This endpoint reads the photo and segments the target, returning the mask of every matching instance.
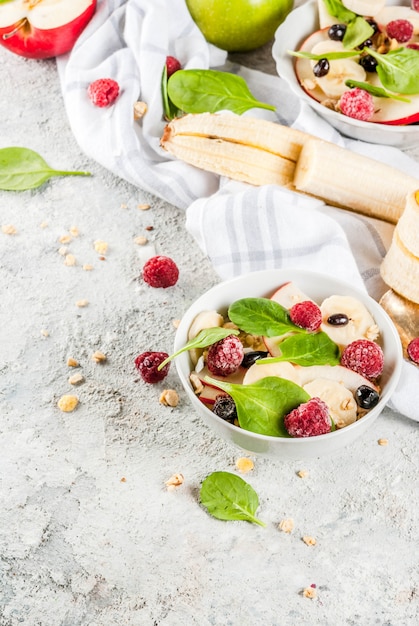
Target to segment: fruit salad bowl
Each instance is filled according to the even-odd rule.
[[[329,26],[323,26],[330,18],[330,24],[338,21],[327,16],[319,17],[319,4],[323,0],[310,0],[291,12],[276,31],[272,52],[279,76],[285,80],[292,91],[300,101],[306,103],[319,115],[345,136],[367,142],[405,148],[417,145],[419,138],[419,94],[398,96],[395,98],[368,96],[371,106],[375,108],[374,121],[366,121],[348,116],[336,109],[337,96],[326,95],[319,87],[322,81],[328,81],[332,93],[334,89],[332,73],[312,82],[314,61],[297,57],[289,53],[301,50],[318,54],[328,45],[336,46],[336,51],[342,47],[341,41],[330,41],[328,34]],[[405,13],[410,11],[410,0],[387,0],[383,12],[376,14],[390,20],[414,16],[415,33],[419,24],[419,12]],[[351,69],[354,65],[355,57],[337,61],[343,66],[348,65],[348,75],[345,76],[345,68],[342,66],[342,75],[361,83],[369,82],[373,85],[382,87],[376,72],[363,71],[352,73]],[[418,35],[413,35],[415,42]],[[419,49],[410,51],[418,53]],[[326,82],[322,83],[327,90]],[[400,72],[395,73],[400,76]]]
[[[343,282],[328,276],[301,270],[286,270],[274,269],[255,272],[221,283],[207,291],[194,302],[185,313],[177,330],[174,347],[176,369],[193,409],[199,414],[205,424],[220,437],[248,453],[276,459],[299,460],[332,454],[351,444],[365,432],[381,413],[389,400],[399,379],[402,363],[402,352],[399,336],[390,318],[377,302],[364,293]],[[307,393],[294,383],[288,372],[293,366],[288,363],[246,365],[246,380],[240,379],[240,370],[236,374],[215,377],[203,363],[203,350],[185,349],[191,337],[197,335],[199,330],[211,328],[218,324],[217,315],[221,316],[225,322],[230,305],[244,299],[256,299],[263,298],[265,302],[279,303],[285,309],[295,302],[309,299],[320,304],[331,296],[350,298],[355,301],[358,312],[347,310],[348,314],[356,316],[360,310],[367,312],[374,327],[379,329],[377,342],[382,351],[383,365],[381,376],[371,386],[378,390],[377,398],[367,411],[361,410],[360,418],[356,407],[356,416],[342,427],[333,428],[324,434],[314,434],[310,436],[294,436],[282,431],[274,435],[249,430],[244,422],[232,421],[214,412],[215,398],[224,391],[216,385],[221,385],[240,382],[236,389],[261,380],[263,386],[273,379],[275,384],[285,384],[286,393]],[[321,384],[330,390],[325,394],[335,393],[335,387],[348,387],[355,395],[355,389],[361,387],[363,382],[369,384],[363,376],[341,365],[337,360],[337,367],[317,365],[310,367],[296,367],[305,379],[326,379]],[[275,348],[275,339],[264,337],[266,354],[270,356],[278,353]],[[317,391],[304,398],[310,401]],[[348,401],[344,399],[337,402],[343,405]],[[248,356],[251,349],[244,349]],[[334,332],[341,332],[337,326]],[[366,326],[371,325],[371,321],[367,321]],[[277,421],[284,423],[283,417]]]

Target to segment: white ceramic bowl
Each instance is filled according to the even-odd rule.
[[[309,0],[288,14],[287,18],[279,27],[276,32],[272,52],[279,76],[285,80],[294,94],[301,100],[305,102],[332,126],[344,135],[356,139],[373,143],[405,148],[418,145],[419,139],[419,125],[395,126],[361,121],[353,119],[327,108],[308,95],[301,87],[295,73],[294,67],[295,59],[286,51],[298,49],[302,43],[308,36],[319,28],[317,4],[317,0]],[[410,0],[390,0],[387,4],[410,6]]]
[[[363,302],[376,320],[381,332],[381,343],[385,358],[384,370],[380,380],[382,390],[380,399],[377,405],[358,421],[339,430],[323,435],[306,438],[285,438],[262,435],[245,430],[231,424],[216,415],[203,404],[194,393],[189,378],[192,367],[188,352],[183,353],[176,358],[176,368],[182,384],[193,407],[207,425],[224,439],[248,452],[271,458],[300,460],[329,454],[349,445],[363,433],[380,414],[394,391],[400,375],[402,363],[402,351],[399,336],[390,318],[376,301],[348,284],[327,276],[302,270],[282,270],[278,269],[255,272],[218,284],[206,292],[194,302],[183,316],[175,337],[174,352],[186,345],[189,327],[197,314],[205,310],[216,310],[224,314],[233,301],[246,297],[269,297],[280,285],[293,280],[299,288],[314,300],[320,302],[325,298],[334,294],[354,296]]]

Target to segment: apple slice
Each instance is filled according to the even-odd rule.
[[[291,362],[278,362],[262,364],[253,364],[247,371],[242,382],[245,385],[254,383],[263,378],[274,376],[289,380],[301,386],[299,371],[299,369],[290,363]]]
[[[374,101],[376,109],[371,122],[393,125],[404,125],[419,122],[419,94],[417,95],[409,95],[407,98],[410,102],[404,102],[388,98],[382,98],[374,97]],[[312,65],[310,60],[305,58],[296,58],[295,69],[297,78],[303,90],[312,98],[322,103],[329,99],[317,84],[312,69]],[[300,48],[301,51],[311,52],[314,46],[324,41],[330,41],[327,34],[328,29],[326,28],[314,32],[306,39]],[[367,82],[374,86],[383,88],[377,73],[372,72],[367,74]]]
[[[201,402],[209,406],[213,406],[217,397],[221,395],[225,396],[229,394],[227,394],[219,388],[213,387],[207,384],[205,384],[202,391],[198,396]]]
[[[96,10],[97,0],[11,0],[0,3],[0,43],[12,52],[27,58],[41,59],[54,57],[65,53],[70,50]]]
[[[198,371],[195,371],[195,373],[203,384],[218,389],[215,384],[209,382],[204,379],[208,376],[214,380],[222,382],[226,382],[234,384],[242,384],[245,375],[247,371],[246,368],[240,367],[234,373],[224,377],[214,375],[208,370],[207,366],[205,366]]]
[[[298,367],[301,384],[303,387],[310,382],[316,379],[327,379],[341,383],[354,394],[361,385],[367,385],[379,393],[379,388],[372,382],[356,372],[340,365],[331,366],[329,365],[313,365],[315,366]]]

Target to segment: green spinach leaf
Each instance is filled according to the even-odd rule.
[[[349,58],[361,55],[360,54],[360,51],[352,50],[345,50],[332,52],[327,52],[319,54],[314,54],[310,52],[302,51],[296,51],[286,50],[290,55],[301,58],[305,58],[317,61],[325,58],[329,60],[335,60]]]
[[[177,117],[181,113],[177,107],[170,101],[167,90],[167,84],[168,80],[167,75],[167,65],[165,64],[163,69],[161,87],[162,93],[163,107],[164,115],[165,119],[169,121]]]
[[[302,388],[293,382],[276,376],[266,377],[248,385],[235,384],[213,379],[207,376],[205,380],[209,383],[221,389],[230,395],[236,404],[237,416],[240,427],[246,430],[264,435],[280,437],[289,437],[284,425],[283,417],[302,403],[308,401],[310,397]]]
[[[376,69],[381,82],[386,89],[400,94],[409,95],[414,95],[419,93],[419,56],[418,51],[404,47],[400,47],[385,54],[378,53],[372,49],[368,49],[368,53],[376,59],[378,63]]]
[[[372,95],[376,97],[386,98],[390,98],[396,100],[407,103],[412,102],[409,99],[399,96],[388,91],[380,87],[369,84],[369,83],[358,81],[352,79],[348,79],[345,81],[345,85],[351,88],[357,87],[364,90],[368,92]]]
[[[195,69],[189,70],[179,70],[170,76],[167,85],[167,91],[169,99],[177,108],[186,113],[201,113],[205,112],[214,113],[221,110],[229,110],[240,115],[251,108],[261,108],[275,111],[275,106],[257,101],[250,91],[245,80],[241,77],[230,73],[215,70]]]
[[[245,298],[236,301],[228,308],[228,316],[231,321],[247,333],[272,337],[279,336],[289,332],[307,332],[291,322],[288,310],[278,303],[273,300],[265,298]]]
[[[39,187],[50,178],[56,176],[90,176],[90,172],[78,171],[65,171],[52,169],[39,154],[32,150],[26,148],[16,147],[0,148],[0,189],[10,191],[18,191],[31,189]]]
[[[318,332],[316,333],[298,334],[289,336],[280,342],[280,346],[281,356],[261,359],[257,360],[256,364],[279,362],[286,361],[303,366],[320,365],[336,365],[340,363],[340,353],[338,345],[331,340],[325,332]]]
[[[327,11],[331,16],[336,17],[339,22],[347,23],[353,20],[357,17],[357,14],[350,10],[346,8],[340,0],[323,0],[326,7]]]
[[[221,327],[210,328],[201,330],[196,337],[187,342],[182,348],[165,359],[157,368],[159,371],[169,362],[182,353],[189,350],[204,348],[213,344],[230,335],[238,335],[240,331]]]
[[[217,471],[206,477],[202,483],[200,491],[200,502],[208,511],[215,518],[226,521],[237,520],[244,520],[265,527],[265,523],[256,517],[256,512],[259,506],[259,499],[257,494],[253,488],[245,481],[240,477],[229,472]]]
[[[374,34],[374,30],[372,27],[363,17],[357,16],[347,24],[347,27],[342,42],[345,48],[355,48],[359,46]]]

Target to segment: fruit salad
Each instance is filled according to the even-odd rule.
[[[308,95],[325,106],[342,114],[358,120],[393,125],[415,124],[419,122],[419,5],[412,2],[411,6],[389,3],[384,0],[317,0],[320,28],[308,36],[298,50],[289,52],[296,57],[295,70],[299,82]]]
[[[307,437],[326,434],[354,423],[376,406],[380,398],[380,377],[383,371],[384,361],[379,329],[372,315],[361,301],[352,296],[332,295],[318,303],[301,290],[295,282],[291,281],[282,285],[268,298],[244,298],[231,303],[225,316],[216,310],[204,310],[196,316],[189,329],[187,344],[167,361],[188,349],[193,366],[190,381],[200,400],[219,417],[238,427],[260,434],[281,437]]]

